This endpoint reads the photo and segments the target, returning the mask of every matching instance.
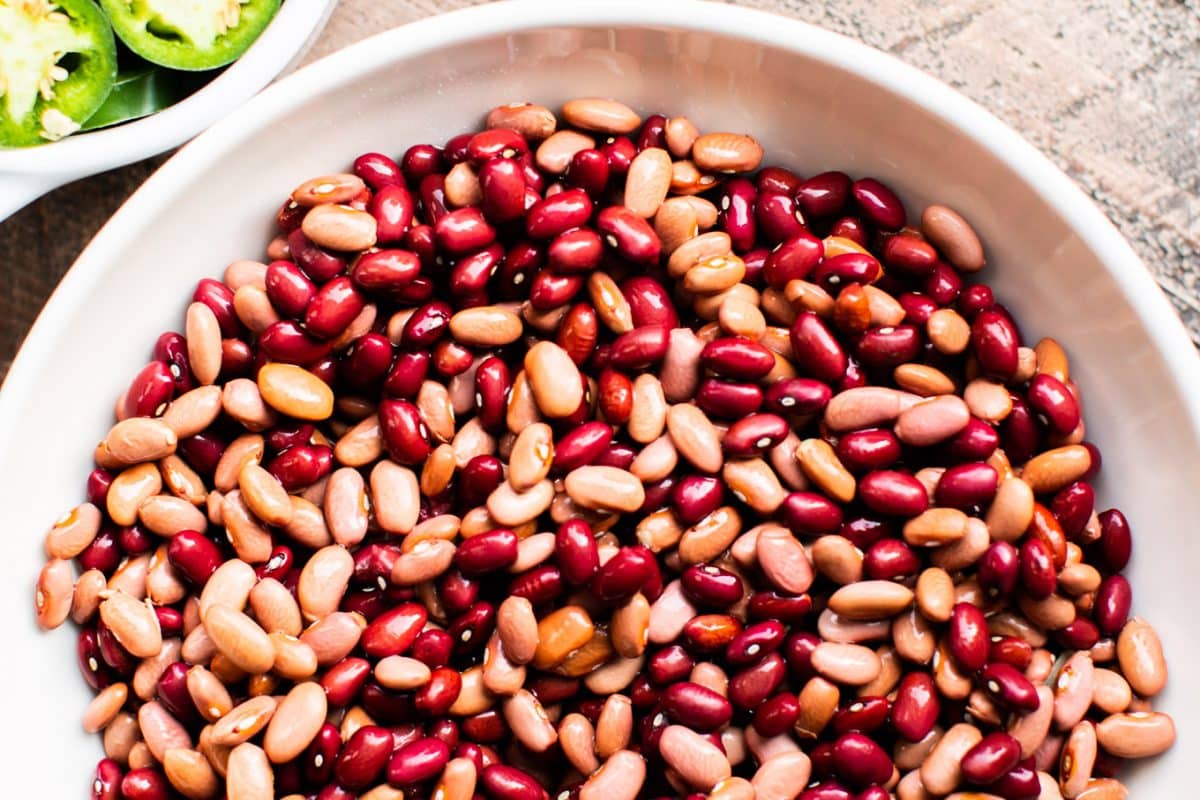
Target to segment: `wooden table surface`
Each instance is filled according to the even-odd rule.
[[[1102,208],[1137,249],[1200,343],[1200,11],[1200,0],[942,0],[738,0],[742,4],[786,14],[835,30],[887,51],[935,75],[984,105],[1050,155]],[[82,248],[125,198],[164,160],[164,156],[63,186],[0,224],[0,377],[5,373],[23,337],[55,285]],[[380,30],[442,11],[477,4],[481,0],[343,0],[308,59],[317,58]]]

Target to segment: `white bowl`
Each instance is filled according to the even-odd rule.
[[[78,797],[100,751],[96,739],[82,734],[76,721],[90,695],[76,669],[72,628],[43,636],[32,623],[32,586],[42,562],[41,535],[52,520],[81,499],[92,446],[110,425],[112,402],[147,358],[158,333],[179,327],[195,280],[217,275],[232,259],[262,255],[280,199],[302,178],[348,167],[354,155],[371,149],[397,154],[413,142],[439,142],[480,122],[483,111],[505,100],[535,100],[553,106],[576,95],[617,96],[641,109],[685,112],[703,129],[752,130],[775,161],[809,174],[830,167],[878,177],[898,188],[911,211],[938,200],[958,209],[973,222],[987,245],[991,265],[983,275],[1019,319],[1028,340],[1051,334],[1064,343],[1087,401],[1088,435],[1104,449],[1106,468],[1098,487],[1103,508],[1120,506],[1135,530],[1135,611],[1153,621],[1165,641],[1176,679],[1156,703],[1176,716],[1181,738],[1169,755],[1130,775],[1133,797],[1165,797],[1194,780],[1190,747],[1200,715],[1200,692],[1187,673],[1200,663],[1200,638],[1193,634],[1200,544],[1190,529],[1200,517],[1200,363],[1175,314],[1124,240],[1076,186],[1013,131],[948,87],[883,53],[803,23],[724,5],[589,0],[585,2],[493,4],[426,20],[364,41],[278,83],[189,144],[134,195],[82,254],[36,323],[0,394],[0,506],[8,515],[0,547],[0,606],[10,611],[0,624],[0,679],[9,721],[1,726],[8,787],[47,797]]]
[[[73,135],[59,141],[28,148],[0,149],[0,221],[54,188],[74,180],[154,156],[183,143],[253,96],[281,73],[294,66],[315,41],[338,0],[297,0],[284,3],[268,26],[250,48],[218,76],[180,102],[150,116],[121,125]]]

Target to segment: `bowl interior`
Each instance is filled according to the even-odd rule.
[[[579,14],[583,25],[542,5],[537,18],[525,7],[481,9],[432,21],[374,39],[281,83],[184,149],[124,208],[83,257],[37,325],[0,398],[0,452],[6,460],[0,498],[9,515],[8,534],[0,540],[0,601],[13,611],[0,623],[8,646],[0,649],[0,676],[10,713],[22,721],[19,734],[4,733],[18,788],[37,788],[43,796],[77,796],[100,752],[96,739],[80,732],[77,720],[89,696],[75,665],[73,631],[38,634],[29,611],[31,587],[41,563],[40,536],[52,520],[81,499],[92,447],[110,425],[113,400],[147,359],[159,332],[181,329],[183,309],[198,278],[218,275],[233,258],[262,258],[276,207],[296,183],[309,176],[348,168],[355,154],[373,149],[396,155],[415,142],[438,142],[479,123],[483,112],[503,101],[532,100],[553,106],[574,95],[618,96],[641,110],[685,113],[703,128],[754,132],[774,162],[808,175],[831,167],[880,178],[899,189],[912,215],[932,201],[956,207],[975,224],[987,247],[990,265],[983,276],[1018,317],[1026,341],[1053,334],[1071,355],[1072,375],[1084,392],[1089,435],[1106,454],[1099,506],[1125,509],[1136,533],[1135,610],[1156,624],[1176,670],[1200,662],[1188,608],[1198,546],[1182,527],[1200,514],[1195,426],[1181,385],[1195,376],[1174,371],[1153,337],[1179,335],[1173,321],[1147,319],[1146,310],[1169,315],[1165,301],[1145,294],[1149,281],[1122,273],[1143,269],[1123,245],[1109,249],[1114,234],[1056,172],[987,116],[939,85],[878,53],[801,24],[729,8],[696,6],[694,15],[635,10],[629,5]],[[1191,774],[1182,743],[1165,758],[1129,779],[1134,797],[1182,783]],[[1198,690],[1178,679],[1157,703],[1175,715],[1183,740],[1200,714]]]

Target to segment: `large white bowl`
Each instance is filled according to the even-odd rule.
[[[295,65],[315,41],[338,0],[297,0],[283,4],[274,18],[248,51],[216,77],[185,99],[153,115],[113,127],[75,134],[59,141],[30,148],[0,148],[0,221],[49,191],[70,181],[141,160],[177,147],[253,96],[282,72]]]
[[[964,212],[986,241],[991,265],[983,275],[1019,317],[1027,340],[1051,333],[1065,344],[1086,399],[1089,434],[1106,453],[1100,507],[1121,506],[1131,518],[1137,541],[1132,575],[1136,611],[1153,621],[1165,641],[1176,679],[1157,703],[1175,715],[1181,733],[1172,753],[1130,778],[1134,797],[1166,797],[1194,781],[1193,732],[1200,717],[1200,692],[1188,673],[1200,663],[1200,637],[1194,636],[1199,544],[1191,529],[1200,515],[1200,368],[1177,317],[1129,247],[1089,200],[1039,153],[985,111],[939,82],[874,49],[798,22],[722,5],[598,1],[497,4],[429,19],[363,42],[283,80],[187,146],[140,189],[80,257],[35,325],[0,394],[0,504],[7,516],[0,548],[0,606],[10,611],[0,624],[0,671],[6,787],[13,795],[73,798],[83,792],[100,747],[77,724],[89,694],[76,670],[73,629],[42,636],[32,623],[32,586],[42,561],[41,536],[51,520],[81,499],[92,446],[110,424],[112,401],[147,358],[158,333],[178,328],[195,280],[218,274],[231,259],[261,255],[280,199],[302,178],[345,167],[363,150],[399,153],[412,142],[439,141],[479,123],[483,111],[503,101],[532,99],[552,106],[574,95],[618,96],[643,110],[684,111],[704,129],[753,130],[772,160],[810,174],[829,167],[876,176],[898,187],[911,210],[939,200]]]

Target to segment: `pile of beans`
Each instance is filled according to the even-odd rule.
[[[1065,353],[1052,338],[1027,347],[1011,314],[968,275],[984,267],[984,250],[970,225],[952,209],[931,205],[914,225],[894,192],[874,179],[761,166],[762,148],[748,135],[700,132],[686,117],[640,116],[620,102],[583,98],[553,111],[530,103],[493,108],[484,130],[409,148],[398,162],[377,152],[359,156],[350,171],[303,182],[280,209],[267,263],[239,261],[196,287],[182,334],[165,332],[115,408],[118,421],[97,448],[87,498],[49,530],[35,610],[43,628],[77,622],[79,667],[96,694],[83,723],[105,740],[91,795],[99,800],[232,799],[632,800],[639,797],[800,800],[1125,798],[1121,762],[1161,754],[1174,740],[1173,720],[1149,707],[1168,675],[1156,632],[1130,613],[1130,526],[1119,510],[1093,510],[1099,453],[1087,440]]]

